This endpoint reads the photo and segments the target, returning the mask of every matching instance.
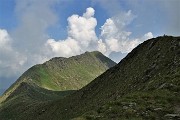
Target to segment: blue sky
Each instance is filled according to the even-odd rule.
[[[58,23],[54,25],[49,27],[48,30],[47,29],[49,35],[52,36],[57,39],[62,39],[66,37],[67,35],[66,26],[67,28],[67,18],[72,15],[75,14],[82,15],[86,9],[86,8],[91,7],[92,7],[97,10],[96,11],[95,17],[97,18],[98,22],[96,29],[97,34],[101,33],[100,32],[99,28],[103,25],[106,20],[106,19],[110,17],[110,15],[108,15],[102,7],[96,4],[94,4],[89,0],[84,0],[84,2],[81,1],[83,0],[70,0],[67,2],[58,2],[54,5],[53,5],[52,9],[57,16],[59,17],[58,19]],[[16,3],[16,1],[14,0],[0,0],[1,4],[0,5],[0,26],[1,30],[3,28],[9,31],[11,31],[15,29],[19,22],[15,11]],[[60,33],[62,34],[59,34]]]
[[[30,67],[36,64],[42,63],[53,57],[71,57],[69,56],[80,54],[86,51],[91,51],[98,50],[115,61],[118,62],[137,45],[150,38],[165,34],[179,36],[180,34],[180,0],[100,0],[0,0],[0,87],[5,89],[10,85],[25,71]]]
[[[1,0],[0,9],[0,27],[8,30],[11,30],[16,26],[17,22],[14,11],[15,7],[15,1],[11,0]]]
[[[161,5],[161,6],[156,2],[160,2],[163,0],[153,0],[153,2],[139,2],[139,6],[145,6],[137,8],[138,4],[133,6],[124,0],[111,0],[113,1],[111,2],[116,1],[117,4],[118,2],[121,9],[118,10],[122,10],[126,11],[131,10],[137,17],[128,28],[129,30],[133,31],[133,35],[136,36],[142,35],[146,32],[151,31],[156,34],[160,35],[164,33],[169,34],[163,29],[167,28],[165,27],[169,22],[167,13],[165,6]],[[61,2],[56,2],[55,6],[54,4],[52,8],[52,9],[59,18],[58,19],[58,23],[54,25],[49,27],[48,32],[48,34],[52,36],[57,39],[64,38],[68,35],[66,30],[67,24],[67,18],[73,14],[75,14],[82,15],[86,8],[91,7],[92,7],[96,10],[95,17],[97,19],[98,23],[96,27],[96,33],[100,35],[100,31],[99,29],[105,22],[107,18],[112,17],[112,14],[108,12],[110,10],[108,10],[100,4],[92,1],[90,0],[84,0],[82,3],[82,0],[69,0],[68,2],[63,0],[58,0]],[[15,10],[16,4],[16,0],[0,0],[1,4],[0,5],[0,26],[1,30],[3,28],[9,31],[13,31],[18,24],[18,21],[19,23]],[[179,0],[172,0],[171,3],[176,2]],[[157,29],[162,28],[162,30]],[[136,0],[131,0],[134,1],[138,1]],[[163,3],[158,3],[161,4]]]
[[[164,34],[168,34],[165,29],[166,29],[167,24],[169,24],[169,16],[166,12],[169,11],[164,9],[173,9],[171,8],[166,8],[166,6],[160,5],[159,4],[170,4],[169,6],[176,4],[177,6],[179,5],[178,0],[172,0],[170,3],[168,0],[162,1],[164,0],[152,0],[152,2],[142,1],[137,4],[139,5],[135,5],[129,4],[124,0],[112,0],[112,2],[114,1],[119,4],[118,5],[122,9],[118,9],[120,10],[129,11],[127,10],[132,10],[132,11],[137,17],[128,28],[129,30],[133,31],[133,35],[136,36],[142,35],[144,33],[150,31],[158,35]],[[96,27],[96,33],[100,35],[100,31],[99,28],[103,25],[107,18],[112,17],[112,14],[110,14],[108,8],[107,9],[97,2],[94,2],[90,0],[84,0],[82,3],[82,0],[71,0],[67,1],[63,0],[58,0],[61,2],[56,2],[56,4],[52,6],[52,9],[59,18],[58,19],[58,23],[52,26],[50,26],[48,30],[47,29],[49,35],[52,36],[57,39],[64,38],[67,36],[66,25],[67,27],[67,18],[73,14],[75,14],[82,15],[86,8],[91,7],[92,7],[96,10],[95,17],[97,19],[98,23]],[[1,30],[3,28],[9,31],[13,31],[18,24],[18,21],[19,23],[15,10],[16,4],[16,0],[0,0],[1,4],[0,5],[0,26]],[[134,1],[139,1],[137,0],[131,0]],[[159,28],[162,28],[160,31]],[[133,4],[136,2],[132,2]],[[177,13],[178,15],[178,10]]]

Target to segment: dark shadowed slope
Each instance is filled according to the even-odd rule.
[[[1,99],[0,108],[0,118],[7,119],[14,119],[21,113],[26,112],[31,109],[33,110],[37,105],[42,105],[50,101],[60,99],[65,96],[71,93],[75,90],[77,90],[81,88],[90,82],[99,75],[109,68],[117,64],[111,60],[103,55],[102,53],[96,51],[94,52],[87,52],[81,55],[75,56],[68,58],[54,58],[40,65],[36,65],[29,69],[4,93]]]
[[[180,102],[180,37],[162,36],[164,37],[159,37],[148,40],[141,44],[137,47],[131,52],[117,65],[111,68],[97,78],[89,84],[80,90],[65,98],[61,100],[55,101],[42,106],[38,106],[37,109],[30,114],[30,112],[18,117],[22,118],[33,115],[35,116],[29,119],[44,119],[46,118],[55,120],[62,119],[70,119],[74,118],[79,119],[100,119],[98,120],[107,119],[168,119],[172,118],[175,119],[179,118]]]

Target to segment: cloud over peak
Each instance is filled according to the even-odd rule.
[[[95,32],[95,28],[97,24],[97,20],[93,17],[94,15],[95,10],[92,8],[87,8],[85,14],[84,12],[83,16],[78,16],[80,15],[75,14],[71,16],[67,19],[68,23],[68,35],[66,39],[64,40],[59,40],[49,39],[46,44],[46,46],[49,46],[53,52],[53,53],[55,56],[59,56],[68,57],[74,55],[79,54],[85,51],[92,51],[95,44],[97,41],[97,37]]]
[[[66,39],[62,40],[49,39],[46,44],[46,45],[54,56],[60,56],[67,57],[81,53],[87,51],[97,50],[108,56],[112,52],[116,52],[127,53],[129,52],[140,43],[144,40],[143,37],[147,39],[153,37],[152,33],[150,32],[146,34],[140,38],[132,39],[130,39],[131,32],[125,30],[126,26],[130,24],[136,16],[132,14],[131,10],[130,10],[126,12],[122,12],[119,14],[111,18],[108,18],[104,24],[100,29],[101,29],[101,33],[99,37],[98,38],[95,32],[95,29],[97,25],[97,21],[94,17],[95,11],[93,8],[89,7],[90,8],[87,8],[85,14],[84,12],[82,16],[75,14],[71,16],[67,19],[68,23],[67,29],[68,35]]]
[[[86,19],[93,17],[95,13],[95,10],[91,7],[90,7],[86,9],[86,11],[83,15],[83,17],[88,18]]]
[[[127,25],[131,23],[136,16],[130,10],[126,12],[124,11],[117,15],[107,19],[100,29],[101,31],[100,35],[96,35],[95,29],[97,26],[97,19],[94,17],[95,13],[95,9],[91,7],[87,8],[85,12],[81,15],[74,14],[67,18],[68,25],[67,26],[67,35],[66,39],[57,40],[53,38],[49,37],[46,31],[50,26],[55,24],[57,20],[57,16],[54,13],[50,6],[54,3],[48,0],[44,3],[42,2],[41,8],[38,9],[37,5],[41,3],[31,0],[27,2],[22,0],[18,0],[19,2],[17,5],[17,13],[19,10],[23,10],[19,17],[21,23],[15,30],[11,35],[6,30],[0,29],[0,72],[1,70],[0,77],[8,77],[19,76],[23,72],[33,65],[41,63],[53,57],[68,57],[80,54],[86,51],[92,51],[97,50],[101,52],[107,56],[113,56],[112,58],[118,62],[120,61],[120,58],[129,52],[140,43],[149,38],[153,37],[151,32],[146,33],[145,35],[139,38],[130,38],[131,32],[126,30]],[[48,14],[48,17],[45,15]]]

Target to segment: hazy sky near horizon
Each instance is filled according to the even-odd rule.
[[[0,88],[6,89],[10,85],[25,71],[30,67],[36,64],[42,63],[53,57],[68,57],[80,54],[86,51],[91,51],[98,50],[115,61],[118,62],[137,45],[150,38],[165,34],[179,36],[180,34],[180,0],[106,0],[0,0]]]

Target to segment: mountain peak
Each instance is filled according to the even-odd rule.
[[[180,84],[180,37],[164,36],[147,40],[139,45],[128,54],[122,61],[99,76],[89,84],[73,94],[72,94],[64,99],[47,106],[48,110],[48,115],[42,115],[41,118],[49,117],[49,115],[53,114],[57,114],[58,118],[65,119],[71,119],[80,115],[79,119],[93,118],[102,119],[164,119],[171,114],[178,118],[179,118]],[[56,119],[52,115],[51,119]],[[58,110],[54,113],[53,109]]]
[[[111,67],[112,67],[117,64],[99,52],[95,51],[97,52],[87,52],[83,54],[67,58],[61,57],[56,57],[49,60],[42,64],[39,64],[32,67],[28,70],[21,76],[19,78],[6,92],[6,96],[8,96],[13,93],[16,89],[16,94],[18,94],[16,88],[20,88],[17,86],[20,86],[22,82],[24,82],[30,84],[34,86],[35,85],[45,89],[56,91],[75,90],[77,90],[81,88],[90,82],[99,75]],[[100,55],[100,58],[95,56]],[[32,88],[34,87],[29,87]]]
[[[48,61],[47,62],[56,61],[64,61],[68,59],[80,58],[80,60],[82,56],[83,57],[85,55],[89,55],[93,56],[100,55],[104,56],[101,52],[97,51],[93,51],[91,52],[87,51],[83,53],[82,54],[69,57],[68,58],[64,57],[56,57],[52,58]],[[46,63],[46,62],[45,62],[45,63]]]
[[[86,51],[85,54],[95,54],[93,55],[98,54],[103,54],[101,52],[97,51],[90,51],[92,52]]]
[[[38,66],[39,68],[32,71],[28,71],[28,77],[32,77],[33,81],[37,82],[34,86],[30,86],[23,83],[19,86],[21,93],[19,93],[19,89],[17,87],[15,96],[0,109],[0,118],[9,119],[15,118],[20,119],[36,119],[43,120],[47,118],[55,120],[62,119],[81,119],[85,120],[90,119],[106,119],[108,120],[115,119],[180,119],[179,111],[180,107],[180,66],[180,37],[163,36],[161,37],[153,38],[146,41],[139,45],[128,54],[123,60],[113,67],[114,62],[111,61],[111,67],[109,70],[109,59],[101,53],[96,51],[92,52],[86,52],[83,54],[64,59],[63,61],[54,60]],[[67,90],[70,88],[77,89],[77,84],[80,89],[67,96],[60,99],[52,99],[52,92],[47,91],[47,87],[53,89],[57,87],[56,85],[62,85],[66,87],[60,90]],[[49,102],[42,102],[43,97],[47,100],[52,100]],[[25,82],[24,78],[21,76],[22,81]],[[95,78],[93,81],[88,78]],[[23,107],[28,105],[28,109]],[[57,80],[61,77],[62,81]],[[40,80],[40,84],[36,81]],[[80,88],[84,85],[87,85],[82,88]],[[50,79],[55,77],[57,79]],[[47,81],[53,81],[53,83],[49,82]],[[38,101],[36,97],[40,98]],[[79,85],[79,84],[83,83],[83,85]],[[104,70],[105,72],[101,74]]]

